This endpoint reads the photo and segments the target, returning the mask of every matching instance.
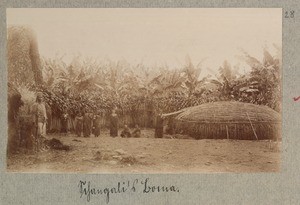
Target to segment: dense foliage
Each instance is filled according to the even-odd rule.
[[[281,58],[280,49],[277,47],[278,53],[273,57],[265,48],[263,60],[259,60],[253,57],[244,51],[239,58],[251,67],[251,71],[243,74],[239,73],[240,68],[236,66],[232,67],[229,62],[225,61],[219,68],[217,73],[201,78],[202,64],[194,65],[188,56],[184,67],[177,69],[171,69],[166,66],[162,67],[146,67],[142,64],[132,65],[124,61],[115,62],[108,60],[100,62],[90,59],[84,59],[77,57],[69,64],[64,63],[63,58],[51,59],[41,59],[43,71],[44,85],[34,89],[43,90],[47,103],[52,107],[52,112],[58,115],[64,112],[68,112],[71,116],[75,116],[78,112],[87,111],[97,112],[103,114],[109,113],[112,108],[117,107],[119,111],[123,114],[133,115],[140,112],[172,112],[187,107],[198,105],[206,102],[221,101],[229,101],[231,100],[266,105],[280,112],[281,83]]]

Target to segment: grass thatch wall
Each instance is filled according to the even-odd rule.
[[[42,73],[37,41],[34,31],[30,28],[25,26],[9,26],[7,33],[7,48],[8,70],[8,81],[12,83],[13,82],[20,84],[30,84],[34,83],[37,84],[41,84],[43,81]]]
[[[21,88],[25,88],[25,85],[40,84],[43,82],[41,66],[39,55],[37,40],[33,30],[31,28],[24,26],[9,26],[7,33],[7,48],[8,70],[8,141],[8,153],[12,153],[19,147],[21,142],[25,139],[26,143],[27,137],[31,135],[31,128],[32,124],[31,119],[20,115],[19,109],[24,101],[24,107],[30,106],[26,100],[28,96],[18,90]],[[24,92],[24,89],[20,90]]]
[[[8,87],[8,135],[7,152],[10,153],[16,151],[19,140],[19,110],[22,105],[23,105],[23,101],[21,99],[21,95],[15,87],[9,84]]]
[[[186,109],[186,110],[178,115],[175,119],[175,126],[176,132],[187,134],[197,139],[227,139],[225,138],[234,139],[249,140],[275,139],[280,138],[281,122],[280,114],[268,107],[248,103],[234,102],[215,102],[213,103],[208,103]]]

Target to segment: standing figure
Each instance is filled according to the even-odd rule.
[[[68,115],[69,114],[65,113],[62,115],[61,122],[61,133],[64,133],[66,135],[68,131]]]
[[[36,152],[38,152],[42,149],[43,137],[45,137],[46,133],[46,127],[47,117],[45,103],[43,102],[43,98],[42,93],[37,93],[36,103],[33,105],[32,109],[32,113],[34,121],[35,129],[36,130],[34,138],[34,148]]]
[[[141,136],[141,131],[137,123],[134,130],[132,133],[132,137],[136,138],[140,138]]]
[[[100,122],[101,124],[100,120],[101,120],[99,115],[95,115],[93,119],[93,133],[95,137],[99,137],[100,133]]]
[[[116,109],[114,109],[113,108],[112,113],[110,117],[110,136],[115,137],[119,136],[118,135],[118,117],[116,113]]]
[[[76,127],[75,131],[77,136],[80,137],[81,137],[81,135],[83,128],[83,117],[81,113],[79,113],[75,118],[75,125]]]
[[[163,119],[162,114],[158,114],[160,115],[157,115],[156,120],[155,135],[155,138],[163,138]]]
[[[53,104],[49,103],[45,103],[46,113],[47,117],[46,128],[46,133],[47,135],[50,131],[51,133],[52,127],[52,114],[51,105]]]
[[[92,126],[92,121],[91,114],[89,113],[85,113],[83,117],[83,136],[86,137],[90,137]]]

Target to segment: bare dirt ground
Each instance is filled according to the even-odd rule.
[[[154,130],[143,130],[142,138],[123,138],[119,137],[115,138],[109,137],[108,131],[103,131],[99,138],[91,137],[88,138],[78,137],[72,134],[64,135],[59,134],[51,135],[47,135],[47,139],[57,138],[64,144],[70,146],[70,151],[48,149],[38,154],[26,154],[22,151],[18,154],[8,157],[7,162],[7,170],[13,172],[57,172],[110,173],[183,173],[216,172],[275,172],[280,171],[280,143],[264,141],[226,140],[210,140],[178,139],[168,135],[162,139],[154,139]]]

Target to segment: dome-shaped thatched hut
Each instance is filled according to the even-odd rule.
[[[235,139],[248,140],[277,139],[280,137],[281,121],[281,117],[279,113],[266,106],[256,105],[250,103],[234,102],[215,102],[211,103],[208,103],[186,109],[175,117],[175,125],[176,131],[189,135],[197,139]]]

